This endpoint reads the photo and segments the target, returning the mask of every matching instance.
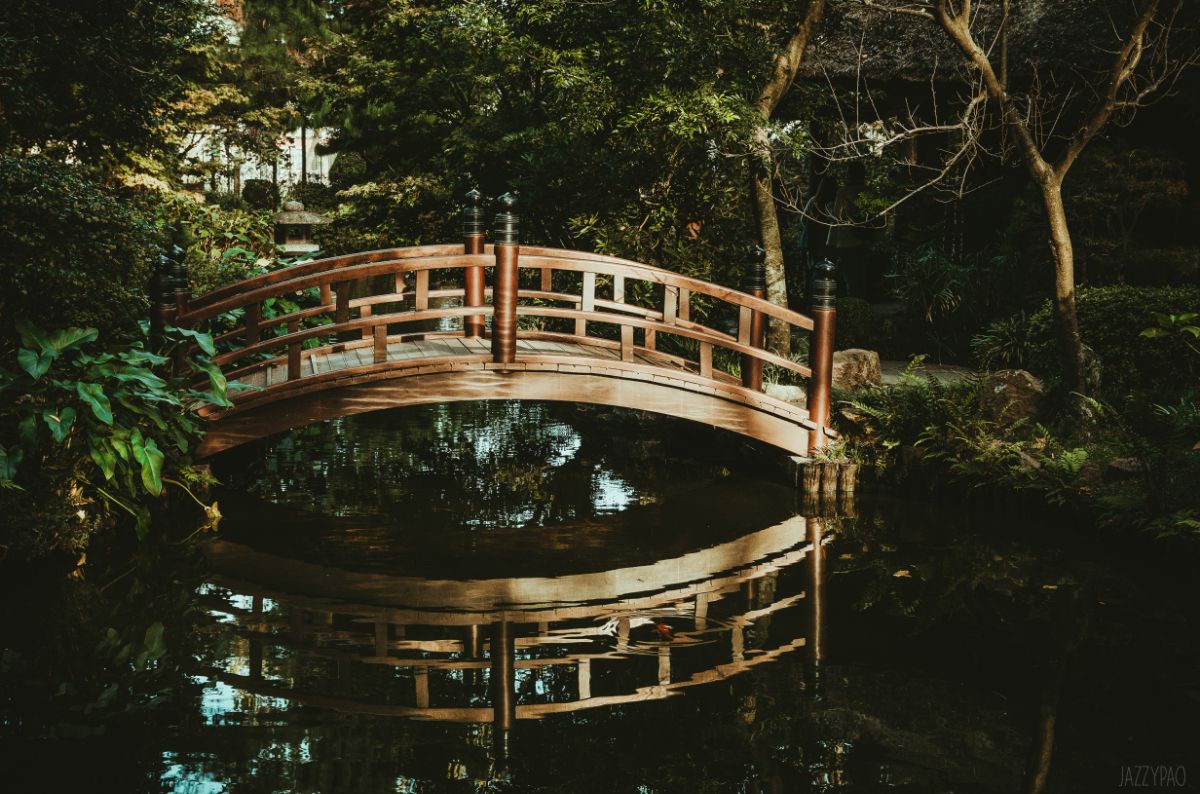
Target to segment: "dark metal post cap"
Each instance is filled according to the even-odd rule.
[[[509,192],[496,199],[498,211],[495,217],[494,228],[495,244],[519,244],[519,216],[517,212],[518,198],[516,194]]]
[[[814,309],[834,309],[836,304],[837,268],[830,260],[824,260],[815,265],[812,283],[812,304]]]
[[[484,234],[486,230],[484,210],[482,206],[482,194],[476,189],[472,188],[463,197],[464,203],[462,214],[462,231],[464,236]]]
[[[174,275],[174,261],[165,253],[161,253],[158,257],[150,283],[151,296],[157,305],[167,307],[174,307],[176,302],[175,298]]]
[[[760,245],[753,245],[748,250],[743,285],[744,292],[765,291],[766,287],[765,260],[765,251]]]

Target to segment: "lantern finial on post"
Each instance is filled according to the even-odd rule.
[[[765,260],[765,249],[760,245],[753,245],[748,249],[743,284],[743,289],[746,293],[761,297],[760,292],[765,293],[766,285]]]
[[[825,427],[830,419],[836,300],[837,274],[836,268],[832,262],[825,260],[815,265],[812,292],[812,307],[813,327],[810,349],[810,364],[811,374],[807,404],[810,419],[817,427],[810,432],[810,451],[817,451],[825,445]]]
[[[498,211],[495,217],[494,228],[495,243],[500,244],[519,244],[519,216],[517,212],[518,198],[516,194],[509,192],[496,199]]]
[[[476,235],[484,235],[486,230],[485,213],[482,205],[483,195],[476,189],[472,188],[464,194],[463,200],[464,204],[461,215],[462,225],[462,232],[464,237]]]

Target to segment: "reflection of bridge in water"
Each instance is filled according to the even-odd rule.
[[[834,436],[828,425],[834,320],[832,271],[817,274],[811,318],[766,301],[761,261],[749,268],[745,293],[648,265],[585,252],[520,246],[514,197],[501,197],[493,245],[485,245],[483,212],[474,191],[464,215],[464,243],[388,249],[300,263],[191,298],[177,272],[172,289],[159,293],[156,321],[212,331],[218,342],[217,364],[234,386],[234,407],[205,411],[211,423],[199,454],[208,455],[266,435],[324,419],[396,406],[488,399],[561,400],[641,409],[712,425],[803,455]],[[805,408],[764,394],[763,369],[770,364],[808,382]],[[764,330],[771,322],[810,342],[806,364],[767,349]]]
[[[220,670],[209,675],[240,690],[300,705],[356,713],[492,725],[497,758],[505,755],[508,733],[515,721],[668,697],[687,688],[731,678],[808,645],[814,668],[821,655],[821,521],[796,517],[732,541],[650,564],[568,576],[458,581],[357,573],[281,558],[227,542],[214,542],[207,552],[217,574],[206,600],[211,609],[234,616],[246,645],[239,672]],[[337,673],[328,687],[305,685],[302,676],[271,673],[283,659],[334,663]],[[756,634],[755,629],[788,612],[803,613],[788,624],[804,626],[801,636]],[[396,677],[386,679],[379,697],[365,698],[347,694],[361,677],[379,684],[378,671],[390,668]],[[799,573],[803,586],[778,587],[782,573]]]

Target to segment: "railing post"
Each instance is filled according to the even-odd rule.
[[[835,319],[836,315],[836,267],[826,259],[815,266],[813,282],[812,315],[814,324],[811,340],[809,358],[812,373],[807,398],[807,407],[810,418],[818,428],[810,433],[809,451],[814,452],[825,445],[824,429],[830,418]]]
[[[744,292],[758,298],[766,298],[765,263],[765,250],[759,246],[755,246],[750,249],[747,260],[743,288]],[[742,385],[746,388],[758,391],[763,391],[763,363],[761,359],[743,354],[741,364]],[[753,311],[751,315],[749,346],[761,349],[764,343],[765,329],[765,317],[760,311]]]
[[[497,199],[498,210],[494,224],[495,278],[493,290],[494,313],[491,344],[493,361],[497,363],[513,363],[516,357],[517,297],[519,282],[519,218],[517,212],[517,197],[509,192]]]
[[[481,205],[482,197],[478,190],[472,189],[465,194],[462,215],[462,228],[465,254],[483,254],[485,239],[485,228],[484,211]],[[485,299],[485,285],[484,268],[480,266],[465,267],[465,283],[464,306],[483,306]],[[484,337],[485,323],[483,315],[470,315],[464,318],[464,336],[476,338]]]
[[[174,324],[178,314],[173,275],[174,264],[169,254],[164,252],[158,256],[157,262],[150,281],[150,295],[152,303],[150,334],[150,342],[152,349],[157,350],[163,346],[166,327]]]

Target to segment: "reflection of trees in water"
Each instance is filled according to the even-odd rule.
[[[230,480],[249,484],[256,495],[335,516],[352,516],[428,525],[504,526],[590,520],[631,503],[653,499],[664,490],[683,488],[698,474],[721,468],[680,462],[664,467],[661,459],[668,449],[687,445],[681,434],[708,441],[714,432],[686,423],[660,419],[645,422],[634,411],[581,410],[572,406],[540,403],[487,402],[462,405],[420,407],[362,415],[294,430],[263,448],[262,444],[237,456]]]

